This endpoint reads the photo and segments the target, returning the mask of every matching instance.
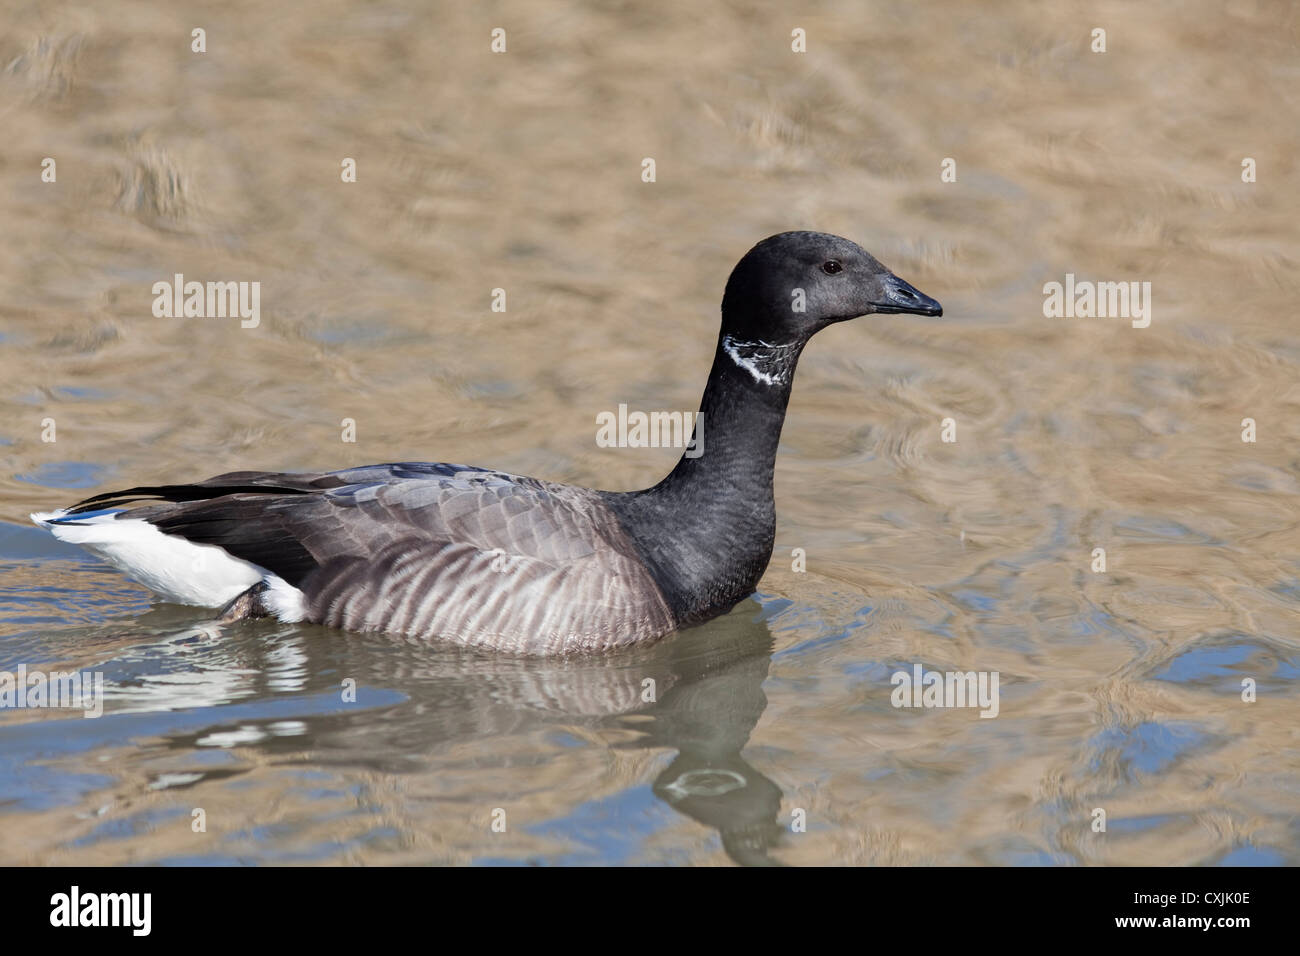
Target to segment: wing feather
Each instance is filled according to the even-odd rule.
[[[231,473],[191,485],[144,486],[86,499],[72,511],[131,506],[127,515],[149,521],[165,533],[215,546],[272,572],[304,592],[309,620],[353,629],[382,630],[541,653],[602,646],[659,635],[672,628],[671,612],[612,514],[594,491],[460,465],[406,462],[319,474]]]

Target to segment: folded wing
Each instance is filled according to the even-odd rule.
[[[396,463],[321,474],[231,473],[191,485],[143,487],[88,499],[68,514],[129,506],[125,515],[197,544],[214,545],[273,574],[302,592],[307,620],[354,629],[380,630],[539,653],[603,647],[657,636],[672,628],[671,616],[652,580],[601,498],[590,490],[454,464]]]

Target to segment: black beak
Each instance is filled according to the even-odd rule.
[[[883,300],[874,303],[875,311],[879,313],[909,313],[930,316],[941,316],[943,312],[941,304],[936,300],[925,295],[897,276],[891,274],[883,280],[884,294]]]

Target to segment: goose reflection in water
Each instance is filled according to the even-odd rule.
[[[300,765],[407,786],[408,774],[424,775],[414,789],[459,768],[453,754],[466,743],[490,745],[491,754],[508,753],[509,791],[564,752],[537,757],[537,733],[598,740],[616,752],[677,751],[670,764],[655,775],[650,789],[664,804],[718,833],[725,853],[741,865],[774,865],[782,791],[741,754],[767,703],[764,689],[774,642],[758,602],[748,602],[735,612],[656,644],[586,659],[555,660],[515,658],[463,649],[409,645],[382,635],[353,635],[310,626],[266,624],[224,628],[207,623],[176,627],[186,616],[177,608],[160,608],[131,623],[131,632],[98,647],[105,656],[78,666],[105,672],[108,686],[106,713],[96,721],[65,720],[5,729],[11,756],[20,762],[48,752],[53,738],[70,763],[84,765],[87,753],[123,736],[160,739],[175,770],[159,776],[148,789],[212,785],[271,766]],[[475,804],[512,803],[499,793],[500,780],[487,759],[469,780]],[[444,807],[423,815],[424,805],[405,825],[438,835],[440,815],[450,826],[464,821]],[[600,778],[587,800],[637,787],[638,780]],[[226,748],[244,769],[207,769],[214,748]],[[473,858],[492,843],[465,847],[463,837],[455,842]],[[355,702],[341,700],[343,686],[356,686]],[[130,775],[117,788],[137,786],[139,775]],[[526,823],[524,832],[551,827]],[[266,862],[279,859],[268,846]],[[141,625],[153,633],[142,641]]]

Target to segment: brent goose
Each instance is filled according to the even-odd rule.
[[[318,473],[233,472],[192,484],[137,487],[91,497],[68,509],[31,517],[56,537],[85,547],[170,602],[223,609],[222,622],[261,616],[470,644],[523,654],[563,654],[649,641],[724,613],[753,592],[772,555],[775,531],[773,484],[775,456],[798,357],[812,334],[833,323],[873,313],[943,314],[940,304],[897,277],[857,244],[837,236],[803,231],[778,234],[759,243],[740,260],[725,286],[719,339],[700,409],[710,437],[702,455],[689,454],[656,486],[637,492],[600,491],[456,464],[405,462]]]

